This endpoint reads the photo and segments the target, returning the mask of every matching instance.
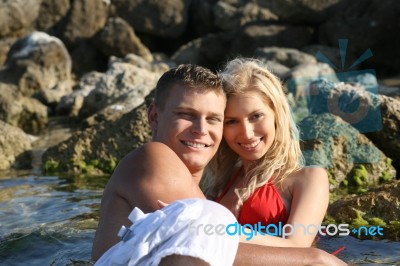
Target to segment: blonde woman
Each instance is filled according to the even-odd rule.
[[[209,167],[205,183],[212,179],[212,185],[206,189],[207,194],[232,211],[236,216],[240,225],[269,233],[265,235],[252,236],[250,242],[270,246],[293,247],[310,247],[313,241],[327,209],[329,198],[329,185],[326,172],[323,168],[315,167],[303,167],[303,159],[299,145],[299,134],[292,117],[285,93],[278,79],[257,60],[237,58],[229,62],[221,73],[225,90],[227,95],[227,106],[225,110],[223,135],[224,139],[215,157]],[[248,232],[244,237],[250,239]]]

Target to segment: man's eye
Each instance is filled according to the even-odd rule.
[[[211,117],[207,119],[208,121],[213,122],[215,123],[223,121],[220,119],[222,118],[216,117]]]

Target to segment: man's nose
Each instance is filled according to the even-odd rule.
[[[192,129],[192,133],[198,134],[201,135],[206,135],[207,129],[206,130],[207,124],[205,120],[206,119],[199,118],[193,122]]]

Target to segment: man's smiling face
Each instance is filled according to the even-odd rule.
[[[215,154],[222,138],[224,109],[226,105],[226,100],[224,95],[212,91],[206,92],[199,92],[194,89],[187,89],[177,84],[170,92],[168,97],[162,110],[156,110],[157,114],[156,121],[152,121],[152,127],[155,134],[152,140],[161,142],[169,146],[178,155],[188,168],[192,174],[198,172],[202,172],[204,168]]]

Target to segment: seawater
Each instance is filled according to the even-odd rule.
[[[20,174],[0,177],[0,265],[92,265],[90,258],[92,243],[99,216],[99,208],[102,193],[109,177],[69,177],[24,175]],[[370,240],[361,240],[350,236],[345,237],[323,237],[316,245],[330,253],[343,246],[347,248],[337,255],[346,261],[355,265],[400,265],[400,241],[382,239]]]

